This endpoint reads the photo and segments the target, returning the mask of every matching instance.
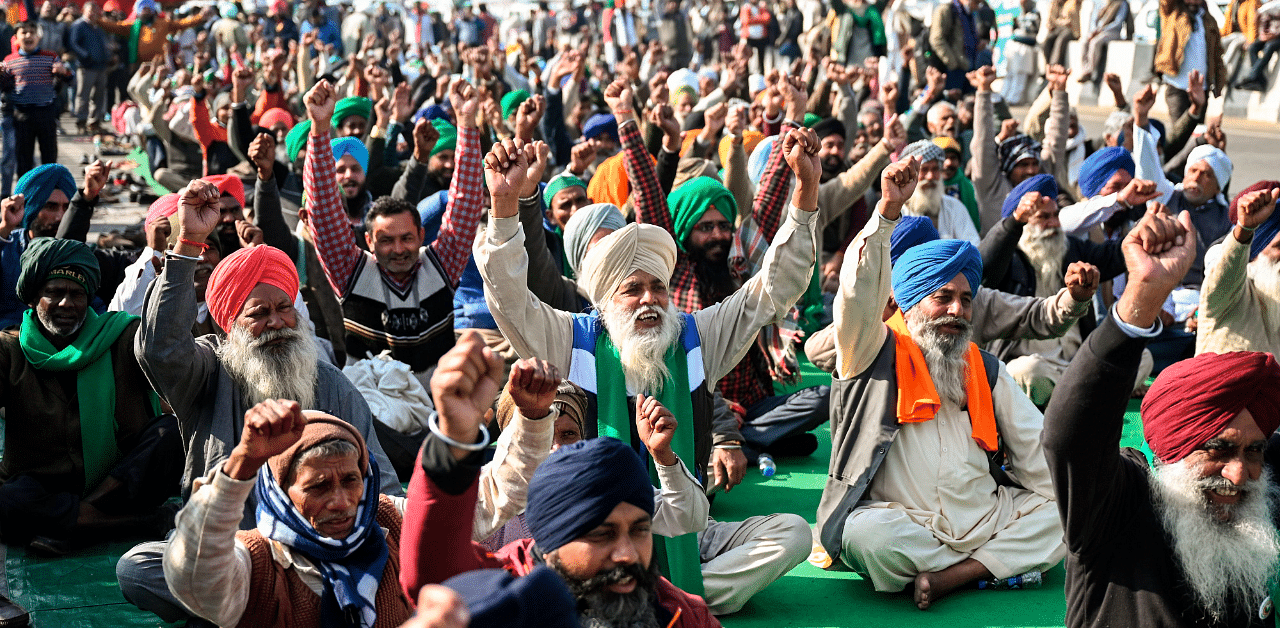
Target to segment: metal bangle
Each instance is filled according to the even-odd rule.
[[[743,445],[721,444],[720,445],[716,445],[713,447],[717,449],[734,450],[741,450]]]
[[[190,261],[197,262],[201,261],[201,257],[182,255],[177,253],[170,250],[165,252],[165,257]]]
[[[428,420],[429,431],[446,444],[452,447],[466,451],[481,451],[488,447],[491,441],[489,432],[484,424],[480,424],[479,427],[482,437],[480,442],[472,444],[462,443],[451,438],[443,433],[438,424],[438,412],[433,411]]]

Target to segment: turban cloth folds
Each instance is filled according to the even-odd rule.
[[[369,156],[365,144],[355,137],[343,137],[330,140],[335,162],[340,161],[344,156],[349,155],[357,161],[363,171],[367,173]]]
[[[311,121],[308,119],[302,121],[293,127],[287,135],[285,141],[286,149],[290,162],[295,162],[301,150],[305,145],[311,128]]]
[[[143,226],[149,226],[157,220],[162,219],[167,219],[171,216],[175,215],[179,207],[179,195],[176,193],[171,193],[160,197],[149,206]]]
[[[29,228],[35,217],[49,200],[54,190],[61,190],[70,201],[76,191],[75,181],[70,171],[64,166],[55,163],[42,165],[32,169],[21,176],[13,190],[15,195],[20,194],[24,195],[24,212],[22,226],[24,230]]]
[[[1214,173],[1218,184],[1220,188],[1225,188],[1230,181],[1233,171],[1233,164],[1223,151],[1211,145],[1203,144],[1192,150],[1187,159],[1187,169],[1198,162],[1203,161],[1207,163]]]
[[[772,152],[773,148],[777,142],[778,136],[774,135],[763,139],[759,141],[754,150],[750,151],[748,161],[748,175],[750,180],[754,183],[759,184],[762,178]]]
[[[629,503],[652,515],[654,511],[654,495],[648,472],[638,456],[629,446],[616,439],[602,437],[583,441],[557,448],[537,469],[529,483],[526,522],[539,549],[543,552],[551,552],[580,537],[604,522],[618,504]]]
[[[615,117],[611,114],[595,114],[589,118],[583,126],[582,137],[586,139],[593,139],[603,134],[606,135],[615,142],[619,142],[619,137],[618,126]]]
[[[501,100],[501,109],[504,119],[510,117],[517,109],[521,104],[530,98],[529,92],[525,90],[514,90],[504,95]]]
[[[1280,423],[1280,401],[1275,394],[1280,385],[1280,366],[1270,354],[1254,352],[1236,352],[1223,354],[1206,353],[1174,364],[1160,373],[1141,403],[1141,414],[1146,439],[1161,462],[1172,463],[1179,461],[1220,433],[1241,411],[1248,409],[1265,438],[1270,437]]]
[[[838,135],[843,138],[847,137],[845,125],[835,118],[825,118],[814,123],[811,127],[819,140],[832,135]]]
[[[503,569],[485,569],[466,572],[443,581],[443,585],[452,589],[463,599],[470,616],[471,628],[579,628],[577,603],[561,578],[549,567],[543,565],[535,568],[526,575],[518,577]]]
[[[1043,196],[1048,197],[1056,201],[1059,191],[1056,181],[1051,175],[1041,174],[1026,179],[1014,188],[1006,197],[1002,206],[1002,219],[1013,215],[1024,196],[1032,192],[1038,192]]]
[[[940,239],[939,233],[929,218],[922,216],[908,216],[901,216],[890,237],[890,246],[891,264],[895,264],[904,253],[915,246]]]
[[[421,200],[417,206],[417,210],[419,214],[424,232],[423,246],[428,245],[436,240],[442,224],[443,215],[447,207],[448,193],[447,189],[438,192]]]
[[[1024,159],[1033,158],[1039,159],[1041,144],[1025,134],[1015,134],[997,145],[997,155],[1000,162],[1001,171],[1006,174],[1010,173],[1016,164]]]
[[[292,129],[294,122],[292,114],[281,108],[277,107],[266,110],[259,120],[259,126],[270,129],[277,124],[284,124],[287,131]]]
[[[676,245],[671,236],[665,229],[651,225],[631,223],[597,242],[582,260],[579,285],[584,287],[593,304],[600,305],[608,302],[622,281],[636,271],[644,271],[656,277],[665,283],[669,283],[676,261]]]
[[[346,118],[354,115],[362,117],[367,120],[372,117],[373,109],[373,104],[371,100],[365,97],[353,96],[344,98],[338,101],[335,106],[334,112],[331,118],[331,124],[334,128],[339,127]]]
[[[733,196],[722,183],[712,177],[698,177],[688,181],[671,192],[667,199],[672,216],[677,246],[683,251],[695,224],[700,220],[707,210],[713,207],[722,214],[732,227],[736,225],[737,211],[736,201]]]
[[[982,261],[977,248],[967,241],[947,239],[921,244],[905,251],[892,266],[892,286],[895,299],[900,309],[905,313],[926,297],[936,291],[962,273],[968,281],[973,292],[979,288],[982,275]]]
[[[457,128],[446,120],[437,118],[431,120],[431,124],[435,127],[439,135],[438,139],[429,156],[434,156],[440,152],[447,150],[453,151],[456,150],[457,140]]]
[[[80,284],[91,300],[100,286],[101,276],[100,267],[96,257],[87,244],[73,240],[41,237],[32,240],[20,256],[19,263],[20,269],[16,286],[17,295],[24,304],[30,304],[46,282],[53,278],[66,278]]]
[[[619,207],[625,205],[629,196],[629,184],[623,160],[624,152],[619,152],[600,163],[588,184],[588,196],[593,201],[613,204]]]
[[[944,150],[934,142],[929,140],[921,140],[905,146],[899,156],[898,161],[905,161],[911,157],[919,157],[922,163],[933,161],[942,162],[946,159]]]
[[[1280,212],[1273,211],[1272,215],[1262,224],[1257,227],[1250,243],[1250,260],[1256,258],[1259,253],[1268,246],[1280,231]],[[1261,181],[1239,192],[1232,201],[1229,207],[1229,219],[1232,224],[1238,224],[1239,220],[1238,213],[1238,204],[1244,196],[1253,192],[1271,190],[1280,187],[1280,181]]]
[[[550,179],[544,188],[543,197],[544,204],[548,207],[550,207],[552,200],[557,193],[571,187],[582,187],[585,192],[588,186],[586,181],[566,171]]]
[[[953,138],[942,136],[933,139],[933,143],[944,151],[952,151],[958,154],[962,154],[963,151],[958,141]]]
[[[602,228],[616,231],[626,226],[626,221],[617,206],[607,203],[598,203],[583,207],[575,212],[564,227],[564,249],[567,260],[575,275],[579,274],[582,262],[586,255],[590,241],[596,232]]]
[[[220,175],[212,175],[204,178],[203,180],[214,184],[219,190],[220,195],[228,195],[235,199],[243,210],[245,206],[246,200],[244,185],[242,180],[238,176],[229,174],[224,174]]]
[[[209,279],[206,294],[206,304],[215,323],[225,331],[230,332],[232,322],[239,313],[252,290],[261,283],[279,288],[292,300],[299,291],[299,278],[293,261],[283,252],[266,244],[253,247],[240,249],[220,261],[214,269]]]
[[[1129,152],[1122,147],[1107,147],[1097,151],[1088,157],[1081,165],[1079,176],[1079,185],[1085,197],[1090,198],[1096,196],[1116,172],[1123,170],[1131,175],[1136,172],[1135,162]]]

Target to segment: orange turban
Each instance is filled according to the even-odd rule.
[[[748,157],[764,138],[763,134],[757,131],[751,130],[745,130],[743,133],[743,149]],[[731,140],[728,135],[724,135],[721,139],[718,149],[721,167],[726,167],[731,154]]]
[[[682,139],[681,146],[679,152],[680,157],[692,156],[688,154],[697,139],[702,129],[699,128],[688,131]],[[705,155],[691,155],[694,157],[704,158],[707,156]]]
[[[210,276],[206,291],[206,304],[215,323],[225,331],[231,331],[231,323],[240,312],[249,295],[258,284],[267,284],[278,288],[285,292],[291,300],[297,295],[299,288],[299,278],[294,262],[282,251],[266,244],[238,250],[220,261]]]
[[[238,176],[227,174],[206,176],[203,180],[214,184],[219,190],[221,194],[229,195],[237,200],[241,208],[244,208],[246,203],[245,190],[243,182]]]
[[[588,196],[594,203],[610,203],[620,207],[625,204],[629,194],[629,186],[623,162],[624,153],[621,152],[604,160],[597,168],[588,185]]]

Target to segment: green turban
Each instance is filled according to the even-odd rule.
[[[503,118],[510,118],[511,116],[521,104],[530,98],[529,92],[522,90],[514,90],[504,95],[501,101],[501,107]]]
[[[439,138],[436,143],[430,154],[432,156],[444,150],[456,150],[457,140],[457,128],[445,120],[437,119],[432,119],[431,123],[439,133]]]
[[[31,241],[20,257],[19,263],[20,271],[16,287],[17,295],[24,304],[30,304],[47,281],[54,278],[65,278],[74,281],[82,286],[91,299],[98,289],[101,279],[100,267],[95,255],[86,243],[73,240],[50,238],[38,238]]]
[[[807,112],[804,117],[803,122],[803,126],[806,128],[813,128],[817,122],[821,121],[821,117],[811,112]]]
[[[373,108],[373,103],[370,99],[363,97],[347,97],[338,101],[335,107],[331,122],[332,127],[339,127],[344,119],[353,115],[361,116],[368,120],[372,118]]]
[[[546,184],[543,196],[544,204],[549,207],[554,196],[559,192],[571,187],[582,187],[585,191],[587,188],[587,182],[571,174],[566,171],[554,177]]]
[[[311,120],[307,119],[294,126],[287,135],[285,141],[286,149],[290,162],[294,162],[298,159],[298,154],[306,143],[312,125]]]
[[[674,189],[668,197],[668,202],[673,220],[677,245],[681,251],[686,251],[685,245],[695,225],[713,204],[731,225],[736,224],[737,210],[735,198],[722,183],[711,177],[701,176],[690,180]]]

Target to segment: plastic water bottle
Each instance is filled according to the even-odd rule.
[[[980,580],[978,583],[978,589],[1026,589],[1039,588],[1042,584],[1042,573],[1039,571],[1031,571],[1026,573],[1008,578],[1000,579]]]
[[[761,453],[758,458],[758,463],[761,474],[766,478],[769,478],[775,475],[777,468],[776,464],[771,455]]]

